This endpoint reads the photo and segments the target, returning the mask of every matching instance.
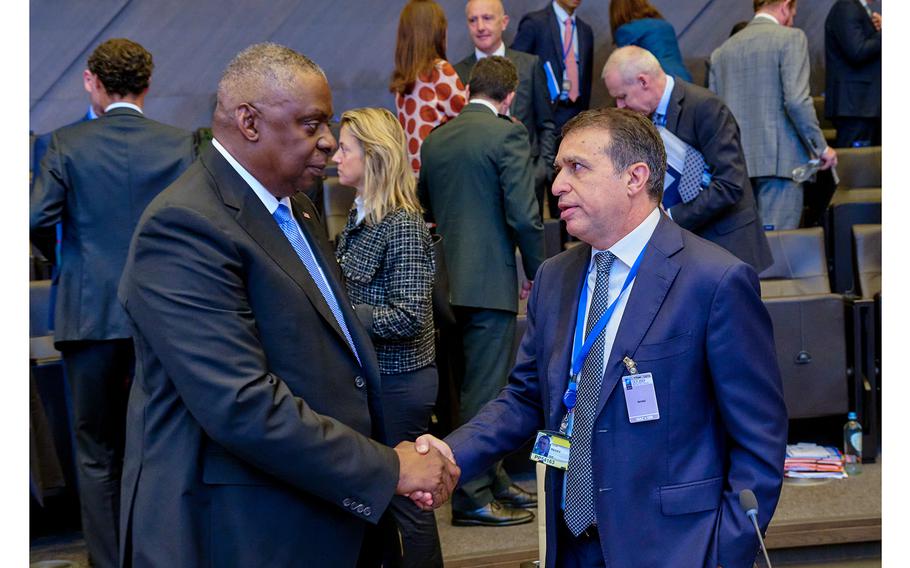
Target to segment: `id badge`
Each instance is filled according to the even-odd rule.
[[[629,375],[622,377],[623,389],[630,423],[635,423],[656,420],[660,417],[653,380],[651,372]]]
[[[568,466],[570,452],[571,440],[558,432],[546,430],[538,431],[532,451],[530,455],[530,459],[562,470],[566,470]]]

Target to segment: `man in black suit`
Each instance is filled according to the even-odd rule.
[[[125,564],[138,567],[255,566],[355,566],[368,523],[377,523],[394,494],[407,494],[424,486],[436,494],[422,505],[441,504],[457,480],[458,469],[439,454],[424,461],[407,441],[393,449],[384,445],[378,364],[367,332],[358,322],[312,203],[300,192],[322,174],[336,143],[328,127],[333,113],[331,94],[324,73],[314,62],[286,47],[268,43],[251,46],[233,58],[219,82],[211,143],[187,172],[150,204],[137,226],[118,294],[134,326],[138,357],[137,377],[130,394],[121,521]]]
[[[537,55],[544,66],[549,65],[553,75],[547,74],[556,92],[551,91],[551,98],[554,102],[554,117],[557,131],[572,117],[589,108],[592,84],[593,52],[593,32],[591,27],[575,14],[582,0],[554,0],[551,4],[540,10],[528,13],[521,19],[516,37],[511,45],[512,49]],[[572,73],[566,62],[573,62],[578,73]]]
[[[421,201],[442,236],[449,277],[451,302],[463,343],[465,371],[461,385],[460,422],[469,421],[485,403],[494,398],[506,382],[509,366],[508,358],[514,339],[519,296],[515,249],[518,245],[526,277],[531,282],[543,258],[543,229],[535,200],[527,130],[501,114],[510,107],[518,81],[516,66],[504,57],[492,56],[480,60],[473,69],[469,83],[471,99],[458,116],[430,132],[421,149],[421,170],[418,188]],[[453,495],[453,524],[501,526],[530,522],[534,514],[521,508],[535,506],[536,500],[511,482],[501,465],[496,465]],[[526,297],[530,282],[521,293]]]
[[[826,72],[825,113],[833,122],[837,130],[836,147],[850,147],[856,145],[881,145],[881,15],[873,11],[866,0],[838,0],[831,8],[825,22],[825,48]]]
[[[555,155],[556,133],[544,71],[537,56],[506,48],[502,40],[502,35],[509,22],[509,16],[505,14],[501,0],[468,0],[465,9],[469,31],[475,49],[474,53],[466,57],[454,66],[464,84],[468,84],[471,71],[478,60],[491,55],[504,56],[515,64],[518,71],[519,82],[515,96],[509,109],[509,114],[522,122],[528,131],[535,181],[535,191],[542,217],[544,201],[552,175]]]
[[[627,108],[645,115],[702,154],[711,180],[692,201],[675,204],[667,212],[677,224],[723,247],[760,272],[772,264],[771,252],[764,232],[747,172],[738,126],[724,102],[712,92],[665,74],[654,55],[638,46],[626,46],[613,52],[606,63],[602,75],[610,95],[615,98],[618,107]]]
[[[59,129],[53,133],[30,197],[30,228],[33,232],[63,222],[55,318],[55,344],[62,354],[64,366],[72,390],[77,467],[83,531],[92,563],[98,567],[114,567],[118,561],[118,518],[127,393],[134,362],[132,332],[115,293],[125,261],[130,238],[144,207],[188,167],[193,158],[192,134],[145,118],[142,109],[153,67],[152,55],[140,45],[126,39],[110,39],[99,46],[89,58],[86,76],[93,106],[103,117]]]

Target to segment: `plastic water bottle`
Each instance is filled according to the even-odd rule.
[[[820,163],[820,159],[811,159],[807,163],[797,167],[792,170],[791,175],[794,182],[801,183],[806,182],[814,176],[819,171]]]
[[[862,473],[862,447],[863,435],[862,428],[858,421],[856,420],[857,416],[855,412],[849,412],[848,416],[848,420],[844,427],[844,464],[845,472],[850,476],[858,475]]]

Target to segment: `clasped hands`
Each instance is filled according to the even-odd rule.
[[[395,494],[407,496],[419,507],[424,510],[431,510],[439,507],[449,499],[458,481],[461,472],[455,461],[453,453],[446,443],[431,435],[427,434],[420,437],[414,442],[402,442],[394,448],[399,458],[399,479]]]

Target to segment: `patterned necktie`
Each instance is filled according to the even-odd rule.
[[[360,364],[359,357],[335,296],[332,293],[327,282],[320,272],[315,258],[311,250],[304,241],[302,236],[287,206],[280,203],[273,216],[283,233],[289,241],[327,303],[357,359]]]
[[[603,376],[603,366],[605,346],[604,332],[602,331],[595,341],[584,362],[578,389],[578,397],[571,440],[570,459],[566,475],[566,496],[565,521],[572,534],[577,536],[595,522],[593,478],[592,472],[591,437]],[[586,325],[586,337],[608,307],[608,287],[610,270],[616,257],[613,253],[606,251],[595,254],[594,258],[597,268],[596,281]]]
[[[573,103],[579,97],[579,88],[578,67],[574,51],[573,40],[573,23],[572,18],[567,18],[565,22],[565,30],[563,44],[564,48],[567,52],[564,60],[567,78],[570,83],[569,98]]]
[[[665,114],[659,113],[655,111],[652,116],[652,121],[655,126],[660,127],[665,127],[666,125],[667,119]]]

